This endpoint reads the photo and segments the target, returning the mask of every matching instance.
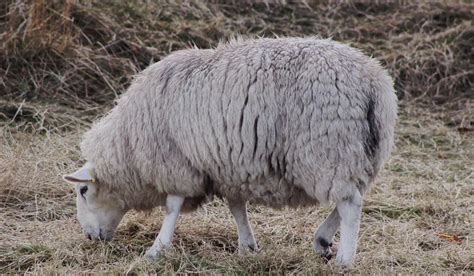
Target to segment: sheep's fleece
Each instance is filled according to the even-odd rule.
[[[115,190],[120,190],[130,207],[141,209],[164,204],[165,194],[178,194],[186,197],[192,207],[196,207],[196,202],[217,195],[227,198],[237,197],[277,207],[288,205],[297,206],[335,201],[352,195],[355,188],[364,193],[391,151],[396,114],[396,98],[391,79],[379,63],[353,48],[333,41],[313,38],[280,38],[276,39],[237,39],[213,49],[191,49],[178,51],[149,67],[137,76],[130,88],[121,98],[115,108],[86,134],[81,146],[85,159],[95,164],[97,179]]]

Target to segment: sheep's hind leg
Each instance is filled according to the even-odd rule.
[[[171,246],[172,237],[174,233],[175,228],[177,219],[179,215],[182,205],[184,201],[184,197],[180,196],[172,195],[168,195],[166,201],[166,214],[164,219],[158,236],[151,247],[147,251],[145,254],[146,257],[150,259],[154,259],[159,256],[162,251],[167,248]]]
[[[318,228],[314,235],[313,245],[313,249],[316,254],[319,254],[327,260],[331,259],[332,255],[331,247],[333,238],[340,224],[340,217],[336,207],[325,220]]]
[[[254,252],[258,250],[258,248],[250,225],[247,216],[246,201],[238,200],[229,200],[228,202],[230,210],[235,220],[237,225],[239,245],[239,254],[244,254],[248,251]]]
[[[337,203],[337,208],[339,215],[341,219],[341,238],[340,243],[336,257],[336,265],[343,267],[350,267],[352,263],[353,258],[356,252],[358,235],[360,223],[360,217],[362,206],[362,198],[361,194],[357,191],[352,197],[341,201]]]

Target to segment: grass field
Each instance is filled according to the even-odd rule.
[[[399,120],[396,131],[396,149],[364,202],[358,252],[351,273],[364,274],[400,273],[407,274],[474,274],[474,249],[472,238],[474,227],[474,94],[472,88],[474,69],[472,56],[474,7],[469,4],[323,4],[307,1],[302,4],[234,4],[238,1],[186,1],[180,4],[161,1],[146,4],[141,1],[36,1],[14,1],[0,5],[0,77],[0,254],[0,273],[92,273],[96,272],[137,273],[169,272],[236,273],[339,273],[333,261],[326,263],[312,252],[313,232],[329,213],[332,206],[278,211],[259,206],[250,206],[250,219],[261,251],[241,257],[236,253],[237,235],[233,220],[224,202],[216,200],[194,213],[182,215],[178,221],[173,249],[157,262],[147,262],[140,257],[152,243],[161,225],[163,214],[159,209],[147,213],[130,212],[123,220],[113,241],[108,243],[97,243],[85,239],[75,216],[75,196],[73,188],[60,179],[63,174],[77,168],[82,162],[78,147],[81,135],[95,118],[110,109],[116,96],[124,91],[135,73],[174,50],[183,48],[192,43],[204,48],[216,45],[217,41],[239,33],[254,35],[313,35],[330,36],[358,47],[380,59],[394,77],[400,100]]]

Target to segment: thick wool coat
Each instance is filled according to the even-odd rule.
[[[213,195],[247,200],[276,207],[309,205],[337,201],[350,197],[356,191],[365,192],[391,152],[397,111],[397,103],[392,80],[378,62],[353,48],[330,39],[306,38],[236,39],[212,49],[191,49],[175,52],[138,74],[129,89],[119,100],[117,106],[86,133],[81,148],[85,159],[95,164],[98,182],[120,194],[131,208],[145,209],[164,204],[167,193],[185,196],[185,208],[192,209]]]

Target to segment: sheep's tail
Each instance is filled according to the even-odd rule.
[[[379,70],[372,87],[374,90],[371,97],[368,102],[367,108],[368,136],[366,140],[365,149],[367,156],[372,160],[374,172],[373,176],[375,177],[382,167],[384,163],[389,156],[392,150],[394,142],[394,132],[397,116],[397,99],[393,85],[393,81],[385,70]]]

